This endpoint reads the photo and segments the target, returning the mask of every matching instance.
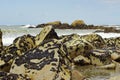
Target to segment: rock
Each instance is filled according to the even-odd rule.
[[[94,48],[90,43],[83,39],[80,39],[80,36],[76,34],[73,34],[71,35],[60,37],[62,39],[60,39],[62,43],[66,46],[69,54],[72,59],[73,59],[79,55],[85,56],[89,54],[86,53],[88,53]]]
[[[9,72],[10,68],[12,63],[15,58],[15,57],[19,56],[16,54],[21,54],[22,52],[16,47],[14,46],[16,45],[11,45],[7,47],[1,52],[0,57],[0,71],[4,71]]]
[[[0,80],[32,80],[30,78],[21,74],[16,74],[4,72],[0,72]]]
[[[115,69],[116,72],[119,72],[120,70],[120,63],[113,60],[112,59],[112,63],[107,65],[101,66],[98,68],[109,69]]]
[[[73,21],[74,22],[70,25],[74,27],[75,27],[83,25],[85,25],[84,21],[82,20],[77,20]]]
[[[97,34],[92,33],[94,34],[90,34],[82,36],[81,35],[81,39],[84,39],[90,43],[96,48],[103,48],[105,45],[104,39],[99,35]]]
[[[85,78],[80,72],[76,70],[72,70],[72,80],[84,80]]]
[[[80,39],[80,35],[76,34],[72,34],[68,35],[63,35],[58,38],[62,39],[63,44],[64,43],[72,39]]]
[[[2,32],[0,28],[0,54],[3,49],[3,45],[2,38]]]
[[[108,48],[109,51],[111,56],[111,59],[115,61],[120,62],[120,49],[115,47]]]
[[[16,38],[13,42],[13,43],[20,51],[25,52],[29,50],[30,49],[34,48],[35,46],[35,37],[28,34],[29,35],[24,35]],[[19,55],[20,55],[20,54],[19,53]]]
[[[38,46],[33,49],[30,50],[23,55],[19,57],[16,58],[13,63],[10,71],[11,73],[27,75],[29,77],[33,80],[71,80],[71,64],[69,56],[67,52],[66,51],[65,45],[64,47],[59,41],[54,39],[54,40],[45,41],[43,42]]]
[[[55,21],[53,22],[49,22],[45,24],[55,26],[60,26],[61,24],[61,22],[59,21]]]
[[[120,33],[120,30],[118,30],[114,27],[105,27],[104,30],[105,33],[113,32],[114,33]]]
[[[59,21],[53,21],[55,22],[50,22],[37,25],[36,28],[44,28],[46,26],[53,26],[53,28],[61,28],[59,27],[63,24]]]
[[[112,61],[110,53],[108,50],[100,49],[93,49],[89,54],[89,58],[91,62],[91,64],[99,66],[107,65],[112,63]]]
[[[5,71],[9,72],[11,65],[14,59],[19,56],[23,55],[23,53],[35,47],[35,44],[34,37],[30,35],[24,35],[22,36],[17,38],[12,42],[14,43],[10,45],[5,48],[0,54],[0,67],[1,71]]]
[[[117,38],[104,38],[105,44],[109,47],[116,47],[120,48],[120,37],[115,37]]]
[[[83,65],[90,64],[98,66],[101,66],[101,68],[115,68],[115,64],[113,64],[113,60],[119,62],[120,62],[120,56],[119,52],[120,54],[120,49],[118,50],[119,49],[109,48],[103,48],[101,49],[94,49],[90,51],[90,52],[83,56],[82,54],[81,56],[81,54],[74,58],[74,63],[77,65]]]
[[[49,27],[45,27],[40,33],[41,34],[39,34],[35,37],[28,34],[29,35],[24,35],[17,38],[12,42],[14,43],[10,45],[3,50],[0,54],[1,58],[0,56],[0,68],[2,71],[6,71],[8,72],[14,59],[19,56],[23,55],[23,53],[35,47],[36,46],[37,46],[43,41],[48,40],[54,38],[58,38],[57,34],[56,33],[52,27],[53,26],[47,26]]]
[[[116,65],[113,63],[110,64],[97,67],[100,69],[115,69]]]
[[[46,40],[53,39],[58,39],[59,38],[57,34],[53,28],[52,26],[47,26],[45,27],[44,27],[40,33],[35,37],[35,42],[36,46],[37,46],[42,42]]]
[[[42,28],[48,25],[44,24],[39,24],[35,27],[38,28]]]
[[[87,57],[85,57],[81,55],[78,56],[74,58],[74,63],[77,65],[86,65],[91,63],[90,59]]]
[[[112,60],[112,61],[115,66],[115,70],[116,72],[120,72],[120,62],[119,62]]]
[[[59,26],[55,27],[57,29],[70,29],[72,27],[67,23],[63,23]]]

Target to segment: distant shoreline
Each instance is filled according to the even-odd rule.
[[[39,24],[36,26],[28,25],[30,26],[25,25],[29,28],[44,28],[45,26],[52,25],[54,29],[98,29],[94,32],[99,32],[110,33],[111,32],[116,33],[120,33],[120,28],[119,30],[117,26],[119,25],[116,25],[116,27],[107,25],[98,25],[100,26],[96,25],[98,26],[94,25],[88,25],[82,20],[77,20],[73,21],[71,24],[65,23],[61,23],[61,21],[48,22],[48,23]]]

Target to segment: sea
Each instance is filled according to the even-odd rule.
[[[35,36],[40,33],[40,30],[41,32],[42,28],[29,28],[24,25],[0,25],[0,28],[3,34],[2,37],[3,44],[4,46],[8,46],[8,45],[12,44],[14,39],[23,35],[30,34],[34,36]],[[78,67],[78,68],[80,72],[83,72],[83,74],[92,80],[107,80],[109,77],[120,74],[120,70],[116,72],[117,71],[109,70],[100,70],[93,68],[95,67],[89,67],[88,69],[88,65],[87,67],[82,67],[84,68]],[[75,34],[84,35],[93,33],[97,30],[93,29],[81,29],[83,30],[79,29],[55,29],[55,30],[58,35],[58,36],[65,35]],[[119,37],[120,37],[120,33],[109,33],[108,33],[99,32],[95,34],[98,34],[104,38]],[[86,71],[81,71],[81,70],[85,70]],[[118,28],[120,27],[119,25]]]
[[[0,25],[0,28],[3,34],[2,37],[3,45],[7,46],[8,45],[12,44],[14,39],[18,37],[23,35],[30,34],[34,36],[35,36],[40,33],[40,30],[41,32],[42,28],[28,28],[28,25]],[[83,30],[79,29],[55,29],[56,33],[60,36],[62,35],[66,35],[75,34],[84,35],[88,34],[93,33],[97,30],[93,29],[81,29]],[[104,38],[117,37],[120,37],[120,33],[109,33],[97,32],[99,33],[95,33],[100,35]]]

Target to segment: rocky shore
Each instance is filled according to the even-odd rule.
[[[112,27],[98,26],[92,25],[88,25],[82,20],[77,20],[73,21],[71,24],[65,23],[60,22],[62,21],[55,21],[41,24],[39,24],[35,27],[34,25],[34,27],[30,26],[29,28],[42,28],[49,25],[52,25],[54,29],[96,29],[95,33],[96,32],[102,32],[107,33],[111,32],[116,33],[120,33],[120,30],[115,28],[115,27],[110,26]]]
[[[77,34],[72,34],[68,35],[58,36],[54,29],[54,24],[55,25],[59,23],[60,26],[62,24],[59,22],[57,22],[52,25],[43,25],[45,26],[40,33],[35,36],[29,35],[31,34],[21,36],[16,38],[11,45],[4,47],[2,41],[2,33],[0,30],[0,80],[85,80],[88,78],[80,72],[74,67],[79,66],[85,66],[92,65],[95,67],[102,69],[112,69],[114,70],[119,68],[120,66],[119,61],[120,63],[120,37],[112,38],[103,38],[99,35],[95,34],[95,33],[82,36],[81,36]],[[112,78],[109,77],[108,80],[115,80],[119,78],[119,76],[116,76]],[[72,23],[72,27],[77,26],[79,21],[76,23]],[[82,20],[80,24],[84,24],[85,26],[85,24]]]

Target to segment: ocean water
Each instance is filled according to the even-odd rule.
[[[8,45],[12,44],[14,39],[18,37],[26,34],[30,34],[34,36],[35,36],[40,33],[40,30],[41,32],[42,28],[27,28],[26,26],[18,25],[7,26],[5,25],[1,25],[0,28],[2,30],[3,34],[2,39],[3,37],[2,41],[3,39],[3,43],[4,45]],[[90,29],[86,30],[72,29],[61,29],[63,30],[59,29],[55,29],[55,30],[59,36],[63,35],[67,35],[75,33],[81,35],[89,34],[94,32],[95,30]],[[104,38],[115,37],[119,37],[120,35],[120,33],[96,33],[102,36]]]

